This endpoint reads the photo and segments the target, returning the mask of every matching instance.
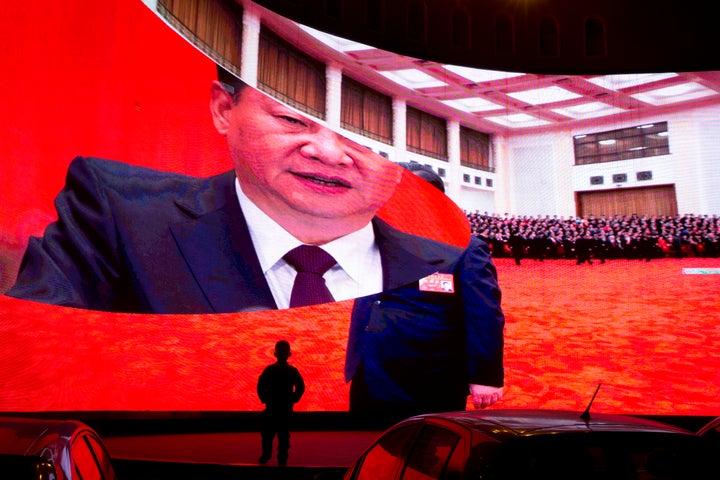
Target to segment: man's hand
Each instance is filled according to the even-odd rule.
[[[470,384],[470,391],[472,398],[473,404],[476,409],[489,407],[501,399],[503,395],[503,387],[496,387],[480,385]]]

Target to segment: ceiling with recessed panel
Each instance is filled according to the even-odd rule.
[[[720,72],[674,72],[585,76],[532,74],[493,71],[448,65],[399,55],[327,34],[308,27],[301,27],[293,37],[296,44],[303,45],[306,50],[328,49],[335,62],[340,64],[346,74],[390,95],[405,97],[408,103],[440,115],[455,117],[462,123],[489,133],[519,134],[533,132],[585,128],[628,121],[638,121],[680,110],[720,104]]]

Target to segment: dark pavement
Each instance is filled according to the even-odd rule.
[[[257,463],[260,453],[260,436],[258,432],[218,433],[192,433],[151,435],[105,436],[104,441],[115,464],[118,479],[159,480],[169,478],[188,478],[219,479],[232,478],[255,479],[311,479],[320,471],[344,471],[359,454],[379,436],[380,431],[300,431],[291,433],[291,448],[287,467],[278,467],[274,456],[266,466]]]

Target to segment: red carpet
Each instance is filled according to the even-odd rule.
[[[683,275],[683,268],[719,268],[720,259],[656,259],[650,262],[615,260],[591,265],[559,260],[540,262],[526,260],[518,267],[509,259],[496,259],[503,294],[506,317],[506,362],[507,384],[502,407],[514,407],[584,409],[599,382],[603,384],[592,408],[597,411],[651,414],[718,415],[720,409],[720,275]]]

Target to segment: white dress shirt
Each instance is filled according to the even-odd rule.
[[[375,242],[372,224],[369,223],[361,229],[320,246],[324,250],[335,258],[338,263],[322,275],[335,301],[361,297],[382,291],[382,270],[380,253]],[[288,252],[303,243],[278,224],[253,203],[243,192],[237,179],[235,183],[237,196],[242,210],[262,269],[278,308],[282,309],[289,308],[290,296],[296,273],[295,269],[282,258]]]

